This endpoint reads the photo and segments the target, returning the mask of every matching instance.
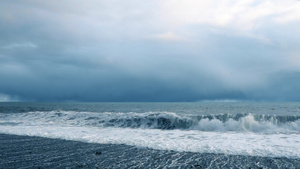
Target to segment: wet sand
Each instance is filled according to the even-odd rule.
[[[175,168],[259,168],[300,168],[300,159],[277,158],[265,157],[259,157],[235,155],[213,154],[205,154],[186,152],[166,151],[141,148],[125,145],[103,144],[86,143],[75,141],[69,141],[65,140],[36,137],[0,134],[0,168],[6,169],[9,168],[102,168]]]

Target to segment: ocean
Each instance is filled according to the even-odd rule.
[[[134,165],[130,168],[300,168],[300,103],[271,103],[249,102],[204,102],[182,103],[22,103],[16,102],[14,103],[0,103],[0,128],[1,140],[6,143],[23,138],[32,138],[31,142],[35,142],[37,138],[41,138],[41,143],[45,139],[64,141],[64,145],[71,145],[70,141],[86,145],[95,145],[103,148],[101,155],[105,151],[127,154],[124,158],[124,165],[114,167],[109,165],[115,164],[116,155],[107,158],[105,163],[99,159],[90,160],[93,165],[88,167],[94,168],[100,163],[105,165],[100,168],[128,168],[133,161],[140,165]],[[14,154],[7,153],[12,150],[6,149],[0,157],[2,168],[16,167],[31,166],[29,162],[18,164],[8,160],[13,158]],[[153,155],[162,154],[162,158],[154,159]],[[38,165],[46,167],[42,160]],[[14,149],[21,151],[14,143]],[[73,167],[69,165],[60,164],[60,166]],[[57,163],[64,163],[55,161],[51,168]],[[146,156],[136,156],[141,153]],[[111,159],[111,163],[107,161],[107,159]],[[40,154],[46,153],[41,150]],[[63,143],[52,143],[54,145]]]

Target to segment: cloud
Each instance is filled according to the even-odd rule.
[[[67,0],[60,3],[49,1],[5,1],[0,2],[1,13],[0,18],[0,93],[4,93],[8,96],[18,96],[21,100],[40,101],[62,101],[66,100],[89,101],[187,101],[210,100],[276,100],[280,98],[288,100],[300,100],[297,96],[291,96],[293,92],[297,94],[299,79],[286,80],[291,74],[299,72],[299,48],[300,42],[299,3],[291,0],[285,1],[272,0],[262,1],[251,0],[239,1],[210,1],[182,0],[150,1],[130,0],[125,2],[120,0],[100,1]],[[288,93],[281,89],[288,85]],[[275,90],[282,91],[275,95],[271,92]],[[277,75],[282,82],[276,80]]]
[[[246,30],[257,29],[262,24],[263,24],[262,20],[280,20],[289,21],[300,20],[300,16],[299,11],[300,6],[298,2],[293,0],[283,1],[270,0],[264,1],[252,0],[238,1],[226,0],[221,2],[213,0],[211,1],[206,1],[188,0],[184,1],[178,0],[174,1],[172,0],[169,0],[161,2],[162,17],[166,22],[170,24],[179,26],[185,24],[211,24],[216,26],[225,27],[232,27],[239,30]]]
[[[159,40],[168,41],[180,41],[184,40],[184,39],[174,33],[175,32],[170,31],[165,33],[155,35],[154,38]]]
[[[36,45],[32,43],[29,42],[25,43],[15,43],[8,45],[0,47],[3,49],[9,49],[24,48],[37,48],[37,45]]]
[[[2,93],[0,93],[0,102],[12,102],[19,101],[18,97],[14,96],[7,95]]]

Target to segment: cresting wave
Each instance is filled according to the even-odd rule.
[[[267,133],[300,133],[300,116],[282,115],[240,114],[233,114],[199,115],[182,115],[170,112],[157,112],[135,113],[134,112],[128,113],[116,113],[106,112],[102,113],[88,112],[58,111],[50,111],[48,112],[35,112],[6,114],[0,114],[0,125],[20,125],[18,124],[33,126],[31,125],[44,126],[50,125],[67,126],[84,126],[99,127],[103,128],[107,127],[128,128],[156,129],[171,130],[175,129],[186,130],[212,131],[217,132],[225,132],[229,131],[240,132],[253,132],[258,133],[262,132]]]
[[[50,111],[48,112],[8,113],[0,113],[0,133],[64,139],[105,144],[123,144],[165,150],[186,151],[202,153],[218,153],[240,155],[263,156],[277,157],[300,158],[300,131],[299,133],[300,124],[299,116],[283,116],[261,115],[246,114],[192,115],[183,115],[174,113],[166,112],[128,113],[112,113],[108,112],[104,113],[61,111]]]

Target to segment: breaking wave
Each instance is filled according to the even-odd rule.
[[[107,112],[103,113],[89,112],[63,111],[34,111],[36,112],[18,113],[0,113],[0,133],[64,139],[105,144],[123,144],[165,150],[173,150],[182,152],[219,153],[241,155],[277,157],[300,158],[300,116],[284,115],[263,115],[244,113],[246,114],[231,114],[227,113],[221,114],[196,115],[188,114],[178,114],[171,112],[121,113]]]
[[[103,113],[85,112],[61,111],[52,111],[48,112],[33,112],[9,114],[0,114],[0,125],[17,125],[21,124],[30,125],[41,125],[78,126],[88,126],[105,128],[106,127],[129,128],[135,128],[172,130],[176,129],[185,130],[193,130],[208,131],[225,132],[229,131],[242,132],[256,132],[279,133],[300,133],[300,116],[292,115],[275,115],[241,114],[220,114],[212,115],[214,114],[206,115],[182,115],[170,112],[155,112],[137,113],[133,112],[129,113],[115,113],[107,112]]]

